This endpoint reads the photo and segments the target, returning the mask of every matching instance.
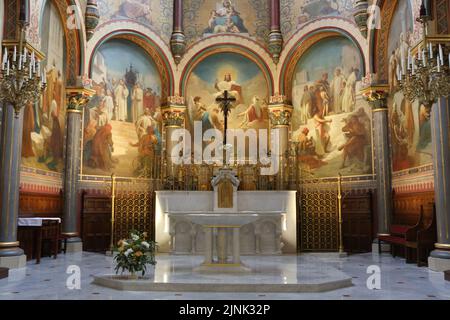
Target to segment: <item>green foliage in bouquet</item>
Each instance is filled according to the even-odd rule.
[[[157,247],[156,242],[147,239],[147,233],[145,232],[131,231],[129,239],[123,239],[118,242],[118,247],[116,247],[114,251],[118,252],[114,257],[116,275],[120,272],[128,271],[133,275],[138,272],[141,272],[143,277],[147,269],[147,265],[156,265],[155,254]]]

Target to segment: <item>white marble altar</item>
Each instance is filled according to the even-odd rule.
[[[257,219],[241,227],[239,239],[241,255],[264,255],[293,254],[297,253],[296,232],[296,191],[236,191],[236,213],[241,214],[257,215]],[[159,252],[177,254],[199,254],[204,252],[205,246],[205,233],[203,227],[188,218],[187,214],[202,214],[214,212],[215,206],[214,191],[157,191],[155,203],[156,215],[156,240],[159,246]],[[232,249],[232,234],[227,236],[229,243],[228,248]],[[217,239],[216,233],[213,239]]]

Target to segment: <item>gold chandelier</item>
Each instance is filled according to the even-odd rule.
[[[27,104],[36,102],[39,98],[46,85],[46,81],[44,76],[41,72],[41,61],[35,54],[33,49],[29,50],[24,42],[24,37],[26,24],[21,22],[20,39],[18,45],[3,45],[3,54],[1,60],[0,85],[0,101],[6,104],[11,104],[14,109],[16,118],[18,117],[22,108]]]
[[[412,102],[417,100],[427,108],[431,108],[434,103],[436,103],[439,97],[446,97],[450,95],[450,51],[448,46],[443,42],[439,43],[439,39],[433,42],[428,35],[428,23],[431,19],[427,12],[423,2],[420,11],[420,17],[416,20],[421,23],[423,27],[423,39],[417,50],[417,54],[413,55],[410,49],[407,56],[403,50],[401,50],[401,61],[396,70],[401,89],[406,97]]]

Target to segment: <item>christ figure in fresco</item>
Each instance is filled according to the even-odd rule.
[[[220,81],[220,83],[217,79],[215,83],[215,88],[217,92],[214,95],[214,100],[223,95],[224,91],[228,91],[229,94],[235,98],[236,98],[236,105],[238,105],[244,103],[243,98],[242,91],[242,87],[236,82],[232,80],[231,74],[226,74],[223,81]]]

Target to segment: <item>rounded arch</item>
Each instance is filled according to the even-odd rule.
[[[265,61],[272,61],[261,57],[254,49],[232,42],[222,42],[209,45],[202,48],[187,61],[182,64],[180,62],[180,68],[182,71],[180,75],[179,92],[181,96],[185,95],[186,86],[190,76],[197,65],[205,59],[210,56],[222,53],[236,53],[250,60],[256,64],[263,74],[267,84],[267,91],[269,95],[274,95],[274,79],[270,67]]]
[[[105,36],[97,42],[91,53],[87,70],[89,71],[88,77],[91,77],[93,59],[101,46],[108,41],[114,39],[121,39],[130,41],[140,47],[146,52],[156,65],[161,81],[161,98],[164,103],[167,99],[167,97],[173,94],[173,74],[166,57],[159,47],[154,44],[149,38],[142,34],[129,30],[121,30]]]
[[[84,60],[85,54],[84,50],[86,41],[85,34],[84,19],[79,1],[73,0],[43,0],[39,9],[38,30],[39,35],[41,34],[44,21],[43,17],[46,6],[49,2],[55,6],[59,14],[61,23],[65,36],[66,60],[66,85],[76,85],[78,77],[84,75],[84,64],[82,63]],[[77,19],[81,22],[80,24],[81,28],[77,29],[69,29],[66,22],[68,13],[69,6],[74,6],[78,9],[74,10]]]
[[[301,36],[294,36],[290,41],[289,49],[285,51],[282,57],[283,61],[282,66],[279,71],[279,92],[286,97],[288,101],[291,101],[292,92],[292,80],[297,64],[305,53],[314,45],[320,41],[325,39],[337,37],[345,38],[351,41],[355,46],[360,54],[363,65],[363,70],[362,74],[366,73],[368,61],[367,49],[365,45],[367,43],[359,32],[360,37],[347,31],[347,30],[336,27],[321,26],[323,27],[315,28],[306,33],[301,31]]]
[[[111,23],[105,23],[98,28],[87,44],[85,67],[90,78],[91,75],[91,68],[93,60],[98,49],[107,41],[113,39],[123,39],[128,40],[143,48],[154,61],[159,73],[162,85],[162,102],[165,102],[168,96],[174,95],[174,76],[172,67],[175,63],[168,47],[160,37],[148,28],[138,23],[129,20],[123,21],[119,20]]]

